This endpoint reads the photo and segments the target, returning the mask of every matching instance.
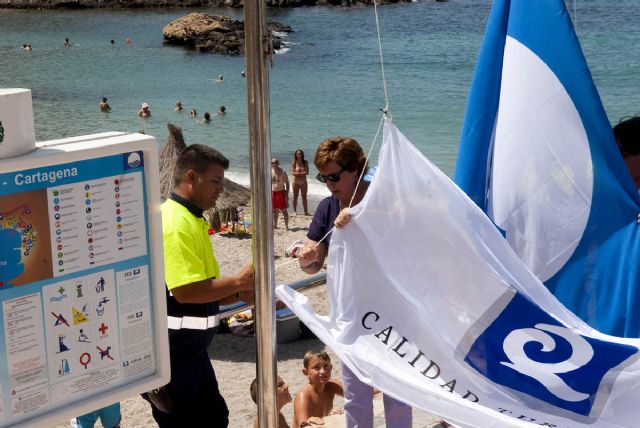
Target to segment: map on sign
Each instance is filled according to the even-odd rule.
[[[46,212],[46,191],[36,191],[4,197],[0,197],[0,242],[4,242],[0,249],[0,289],[23,284],[51,276],[52,268],[49,247],[49,230]]]

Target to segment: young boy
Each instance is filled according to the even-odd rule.
[[[342,413],[342,409],[337,409],[333,412],[333,402],[335,395],[343,396],[343,388],[341,382],[337,380],[331,379],[332,366],[330,356],[325,352],[316,352],[308,351],[304,356],[302,373],[309,378],[309,383],[303,386],[299,393],[296,396],[294,402],[294,428],[299,428],[302,426],[307,426],[310,419],[315,417],[320,418],[337,413]]]
[[[281,377],[278,377],[277,390],[277,405],[279,413],[278,422],[278,428],[290,428],[288,424],[281,411],[282,408],[288,403],[292,401],[292,398],[288,390],[288,386]],[[257,405],[257,379],[254,379],[250,386],[250,393],[253,400]],[[253,422],[253,428],[258,428],[258,419],[256,415]]]

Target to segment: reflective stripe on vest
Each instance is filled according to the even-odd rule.
[[[205,330],[219,326],[219,314],[214,316],[202,317],[196,317],[188,316],[180,317],[168,316],[168,328],[172,330],[188,329],[197,330]]]

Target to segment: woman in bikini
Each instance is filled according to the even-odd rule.
[[[297,215],[297,207],[298,195],[300,192],[304,214],[309,217],[307,199],[307,188],[308,190],[307,176],[309,173],[309,168],[308,163],[304,158],[304,154],[303,150],[297,150],[294,155],[294,159],[291,166],[293,179],[292,187],[293,191],[293,210]]]

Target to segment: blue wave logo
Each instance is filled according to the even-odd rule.
[[[127,160],[127,165],[131,168],[138,168],[142,163],[142,159],[139,153],[137,152],[133,152],[128,155]]]
[[[491,381],[516,391],[516,395],[524,394],[549,404],[540,410],[557,415],[560,408],[583,416],[590,416],[598,394],[605,394],[612,389],[618,368],[638,352],[637,348],[580,335],[570,330],[521,295],[516,294],[504,310],[475,340],[465,359],[468,364]]]
[[[64,299],[68,297],[67,296],[66,294],[62,294],[62,295],[56,297],[52,297],[50,298],[50,302],[59,302]]]

